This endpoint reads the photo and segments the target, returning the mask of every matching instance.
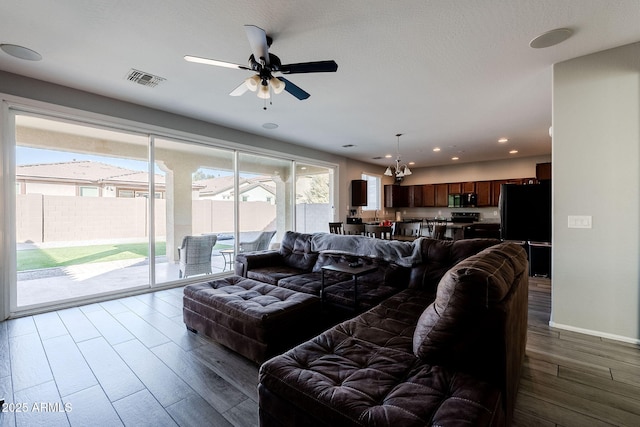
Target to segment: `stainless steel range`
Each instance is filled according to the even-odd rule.
[[[478,222],[480,219],[480,213],[476,212],[451,212],[451,221],[455,223],[469,223]]]

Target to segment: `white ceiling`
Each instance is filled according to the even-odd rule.
[[[17,59],[0,51],[0,69],[199,119],[384,166],[388,161],[371,158],[395,153],[397,133],[401,133],[400,150],[404,161],[414,160],[417,167],[451,163],[455,154],[464,162],[509,158],[508,150],[518,149],[516,156],[531,156],[551,153],[551,64],[640,40],[640,0],[382,0],[193,0],[185,1],[155,0],[55,0],[3,0],[0,4],[0,43],[18,44],[39,52],[43,58],[39,63]],[[251,72],[189,63],[182,58],[186,54],[245,64],[251,52],[243,26],[250,23],[265,29],[274,40],[270,50],[286,63],[334,59],[339,67],[336,73],[290,75],[286,77],[312,95],[302,102],[285,92],[276,96],[265,112],[262,101],[249,91],[240,97],[227,96]],[[530,49],[529,41],[545,31],[562,27],[572,28],[574,35],[562,44],[544,49]],[[124,78],[132,67],[167,79],[155,88],[143,87]],[[263,123],[278,123],[276,130],[263,129]],[[508,144],[497,144],[500,137],[510,138]],[[443,148],[439,154],[432,151],[435,146]]]

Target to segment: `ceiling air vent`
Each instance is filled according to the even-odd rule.
[[[126,77],[130,81],[137,83],[144,86],[154,87],[167,79],[161,77],[150,74],[139,70],[131,69]]]

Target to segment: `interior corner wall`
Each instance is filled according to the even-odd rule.
[[[640,342],[640,263],[640,48],[640,42],[555,64],[553,75],[553,145],[552,152],[553,184],[553,269],[551,326],[632,342]],[[592,228],[568,228],[568,216],[583,215],[592,217]]]

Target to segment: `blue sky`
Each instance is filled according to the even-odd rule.
[[[141,171],[148,171],[148,162],[117,158],[59,151],[22,147],[18,146],[16,149],[16,164],[20,165],[50,163],[55,163],[87,160],[114,165],[132,170]]]

